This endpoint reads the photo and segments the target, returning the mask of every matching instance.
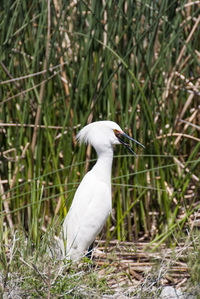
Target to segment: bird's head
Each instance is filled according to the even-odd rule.
[[[135,154],[128,143],[125,142],[125,138],[131,140],[144,148],[142,144],[131,137],[124,132],[123,131],[118,124],[112,121],[98,121],[89,124],[83,128],[81,130],[78,134],[77,137],[78,141],[90,144],[95,148],[97,152],[104,151],[109,148],[112,148],[114,144],[122,144],[133,154]]]

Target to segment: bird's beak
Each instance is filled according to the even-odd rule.
[[[136,143],[142,147],[145,148],[144,145],[143,145],[139,142],[128,135],[126,133],[122,132],[115,132],[116,137],[117,137],[121,144],[123,144],[128,150],[131,154],[136,155],[135,153],[130,146],[130,145],[123,140],[124,137]]]

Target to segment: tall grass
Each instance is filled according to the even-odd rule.
[[[125,240],[135,240],[143,237],[163,241],[175,231],[181,231],[185,225],[189,225],[189,218],[199,207],[200,134],[199,119],[199,36],[200,9],[199,2],[181,1],[77,1],[19,1],[3,0],[0,14],[1,45],[0,58],[0,90],[1,94],[0,111],[1,173],[0,177],[1,197],[1,239],[7,244],[10,234],[21,227],[35,245],[39,246],[42,235],[48,227],[62,220],[68,210],[78,183],[87,169],[93,165],[96,156],[93,150],[76,144],[75,136],[81,127],[89,122],[104,119],[114,120],[131,135],[145,145],[145,152],[133,146],[138,155],[134,157],[127,154],[123,147],[116,148],[113,166],[113,212],[107,223],[107,228],[102,238]]]

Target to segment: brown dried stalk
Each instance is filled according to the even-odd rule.
[[[36,144],[38,127],[40,121],[41,109],[43,99],[45,84],[47,82],[43,81],[41,86],[39,98],[39,102],[36,114],[34,131],[33,133],[32,144],[31,142],[32,157],[34,157],[35,148]],[[47,36],[46,49],[44,65],[44,70],[48,69],[47,68],[48,59],[49,55],[50,34],[51,21],[50,16],[51,18],[50,11],[50,0],[48,0],[48,21]]]

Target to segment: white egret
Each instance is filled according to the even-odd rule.
[[[143,145],[123,132],[119,125],[112,121],[97,121],[85,126],[77,135],[77,139],[81,142],[87,143],[92,145],[96,151],[98,157],[96,163],[91,170],[87,172],[76,191],[73,201],[65,219],[62,228],[60,246],[63,256],[69,258],[73,261],[77,261],[86,253],[88,249],[102,229],[111,211],[112,204],[111,197],[111,172],[113,156],[113,145],[122,143],[131,153],[135,154],[128,144],[124,142],[124,137],[129,139],[144,147]]]

